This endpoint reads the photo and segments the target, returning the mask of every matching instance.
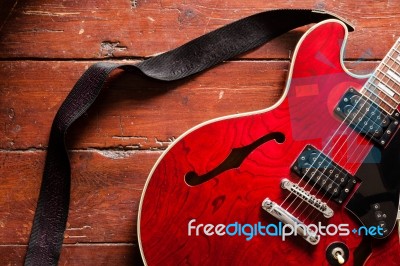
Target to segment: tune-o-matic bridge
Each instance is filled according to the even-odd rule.
[[[295,184],[287,179],[283,179],[281,182],[281,186],[282,188],[287,190],[308,204],[312,207],[319,211],[327,218],[329,218],[333,216],[334,212],[327,204],[309,193],[299,186],[300,185]]]
[[[344,95],[335,109],[335,113],[355,130],[358,132],[367,136],[380,145],[385,146],[393,136],[399,125],[398,119],[400,115],[398,111],[394,111],[393,116],[388,114],[375,103],[352,88],[350,88]]]
[[[321,194],[326,196],[339,203],[341,203],[345,200],[349,193],[356,183],[356,179],[344,169],[334,162],[326,155],[309,144],[299,156],[292,167],[292,171],[311,185],[315,186]]]

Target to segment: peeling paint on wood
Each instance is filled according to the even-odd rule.
[[[136,9],[138,6],[138,0],[130,0],[131,6],[132,9]]]
[[[119,52],[127,50],[127,47],[125,46],[121,46],[119,41],[111,42],[113,41],[102,41],[100,45],[100,55],[103,57],[113,57],[115,52]]]

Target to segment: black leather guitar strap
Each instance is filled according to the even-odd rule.
[[[126,65],[103,62],[92,65],[79,79],[59,109],[52,124],[41,187],[27,253],[25,260],[25,265],[57,265],[61,250],[68,214],[70,195],[70,164],[65,142],[65,137],[68,127],[88,110],[99,94],[110,73],[117,68],[136,73],[140,72],[149,78],[166,81],[178,80],[199,72],[230,58],[259,46],[280,35],[297,27],[331,18],[341,19],[334,15],[323,11],[282,9],[263,12],[242,19],[211,32],[189,42],[180,47],[134,65]],[[348,30],[353,30],[350,25]]]

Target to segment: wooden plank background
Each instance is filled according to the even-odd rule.
[[[51,122],[59,106],[76,81],[89,65],[100,60],[134,63],[180,45],[196,37],[242,17],[265,10],[280,8],[318,8],[334,12],[346,18],[355,25],[356,31],[350,35],[346,51],[346,65],[358,73],[368,73],[373,69],[399,36],[400,0],[377,1],[329,0],[242,1],[234,0],[207,1],[191,0],[125,0],[103,1],[95,0],[73,1],[32,0],[20,1],[14,0],[0,3],[0,139],[0,256],[4,265],[22,265],[38,195]],[[301,34],[309,27],[303,27],[278,38],[269,44],[218,66],[193,78],[173,83],[152,82],[120,72],[114,73],[98,102],[73,126],[68,135],[68,146],[71,150],[72,176],[71,206],[60,265],[138,265],[142,264],[137,244],[136,223],[139,200],[144,183],[153,164],[172,140],[188,129],[203,121],[224,115],[261,109],[272,105],[281,95],[294,47]]]

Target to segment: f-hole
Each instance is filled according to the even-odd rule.
[[[232,149],[230,153],[225,160],[212,170],[205,174],[200,176],[195,172],[192,171],[185,174],[185,181],[188,185],[193,186],[200,185],[208,181],[226,171],[232,169],[240,167],[245,158],[253,151],[261,145],[269,141],[274,140],[278,143],[283,143],[285,139],[284,135],[279,132],[272,132],[258,139],[252,143],[246,146],[241,147]]]

